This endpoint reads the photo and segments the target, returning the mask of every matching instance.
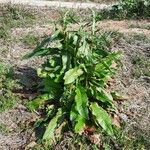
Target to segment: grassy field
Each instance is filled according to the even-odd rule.
[[[36,46],[39,43],[54,30],[52,25],[54,21],[61,19],[61,12],[65,12],[65,10],[60,11],[53,9],[47,9],[37,8],[33,9],[24,7],[7,5],[0,8],[0,149],[35,149],[39,150],[54,149],[97,149],[102,147],[98,147],[91,139],[87,139],[87,135],[81,136],[69,132],[65,132],[61,139],[51,145],[42,143],[39,139],[42,129],[34,130],[36,120],[42,116],[41,112],[30,112],[26,107],[29,100],[38,95],[37,86],[41,79],[37,77],[36,70],[43,62],[43,58],[33,58],[30,60],[23,60],[22,57],[27,53],[32,51]],[[107,38],[110,42],[111,47],[108,51],[113,51],[118,50],[122,52],[121,65],[118,75],[113,80],[110,84],[110,89],[114,89],[126,97],[125,100],[117,103],[119,121],[122,126],[122,130],[118,134],[117,139],[110,139],[109,136],[98,135],[99,145],[103,145],[103,150],[104,149],[133,149],[137,150],[150,149],[149,139],[150,135],[150,130],[149,119],[150,114],[149,110],[150,104],[149,98],[150,90],[150,63],[149,59],[150,55],[150,38],[149,21],[145,19],[146,20],[122,20],[124,21],[107,20],[101,21],[97,23],[98,28],[101,29],[101,33],[105,33]],[[80,13],[85,17],[84,21],[89,20],[89,11],[82,11],[75,14],[80,17]],[[76,28],[79,26],[73,23],[70,28]]]

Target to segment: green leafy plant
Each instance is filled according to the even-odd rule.
[[[43,78],[43,82],[40,84],[41,94],[37,97],[28,103],[28,107],[33,111],[40,108],[46,108],[46,115],[42,122],[46,124],[46,130],[43,136],[43,139],[48,140],[55,140],[55,132],[58,127],[60,127],[65,121],[67,126],[75,132],[75,133],[82,134],[87,126],[90,127],[95,126],[96,130],[102,130],[109,135],[113,137],[113,126],[111,118],[108,112],[115,112],[116,109],[113,103],[113,97],[106,87],[107,87],[107,82],[115,75],[116,69],[113,64],[118,60],[120,56],[120,52],[109,52],[106,48],[111,45],[107,39],[106,34],[100,34],[96,27],[95,16],[93,11],[93,22],[82,25],[84,24],[79,25],[78,29],[70,29],[69,23],[74,21],[72,18],[70,21],[69,13],[66,13],[64,18],[60,25],[57,25],[53,34],[44,39],[42,43],[35,48],[31,53],[27,54],[24,58],[30,58],[34,56],[46,57],[46,62],[37,71],[39,77]]]

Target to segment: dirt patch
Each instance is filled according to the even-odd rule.
[[[133,33],[140,34],[144,34],[148,36],[150,35],[150,30],[146,29],[138,28],[136,27],[137,23],[139,26],[146,25],[150,25],[150,24],[149,20],[134,20],[136,21],[131,20],[117,21],[109,20],[111,21],[107,20],[109,21],[102,21],[98,23],[98,26],[105,29],[110,30],[114,30],[118,31],[122,33]],[[132,28],[130,28],[130,25],[134,25],[134,27]]]
[[[13,109],[6,112],[1,113],[0,116],[0,124],[5,124],[9,131],[8,133],[0,133],[0,149],[6,150],[9,149],[21,149],[25,146],[24,145],[28,144],[28,142],[34,139],[35,141],[35,136],[33,130],[33,128],[29,128],[29,123],[30,123],[36,119],[38,117],[33,113],[29,113],[24,106],[20,104],[21,105],[18,105],[14,108]]]
[[[115,49],[122,50],[123,54],[122,60],[123,66],[119,73],[117,78],[116,79],[116,85],[114,89],[118,89],[118,91],[123,93],[123,95],[127,95],[129,97],[127,101],[124,102],[124,104],[123,108],[120,108],[120,117],[126,122],[125,129],[132,137],[136,137],[137,143],[140,142],[145,141],[142,143],[146,145],[146,149],[150,148],[150,143],[149,139],[150,135],[150,127],[149,123],[150,117],[150,80],[149,76],[142,75],[138,78],[137,78],[132,74],[133,72],[133,68],[135,68],[135,66],[133,63],[133,58],[139,56],[145,56],[142,58],[149,59],[150,53],[150,44],[149,44],[139,43],[130,44],[123,40],[122,42],[116,45]]]

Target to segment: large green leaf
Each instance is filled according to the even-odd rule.
[[[74,127],[75,134],[76,133],[80,133],[78,134],[82,133],[84,126],[85,128],[85,123],[86,119],[80,115],[76,109],[76,108],[75,104],[74,104],[71,109],[70,114],[70,120],[71,120]]]
[[[81,116],[79,114],[76,120],[76,123],[74,129],[75,133],[77,133],[81,134],[85,126],[85,120],[86,122],[85,118],[84,118]]]
[[[76,104],[76,109],[80,115],[84,118],[88,119],[88,99],[85,88],[80,85],[78,87],[77,85],[76,92],[75,100]]]
[[[36,110],[37,109],[41,106],[42,106],[45,101],[50,99],[51,98],[49,94],[43,94],[37,97],[31,101],[27,103],[27,107],[32,111]]]
[[[92,102],[90,106],[90,107],[92,111],[92,113],[95,117],[98,123],[109,135],[113,135],[112,123],[111,119],[106,111],[95,102]]]
[[[48,126],[43,136],[43,139],[46,140],[54,140],[54,135],[55,129],[57,126],[58,119],[62,116],[62,109],[58,109],[58,113],[57,111],[55,118],[54,116],[52,120],[51,118],[51,121],[50,121]]]
[[[64,77],[65,83],[63,84],[69,84],[75,81],[78,77],[82,75],[83,73],[82,69],[78,68],[80,67],[76,67],[72,69],[71,69],[66,72]]]

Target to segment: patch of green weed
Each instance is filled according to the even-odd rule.
[[[143,75],[144,76],[149,76],[150,78],[150,60],[142,56],[135,56],[134,58],[133,56],[132,63],[134,66],[133,70],[132,68],[132,73],[134,77],[138,78]]]
[[[32,47],[36,46],[38,44],[39,40],[39,38],[32,33],[28,33],[27,35],[23,37],[21,41],[27,46]]]
[[[19,86],[13,76],[13,72],[12,68],[10,68],[7,66],[1,63],[0,64],[0,112],[4,111],[12,107],[16,104],[18,98],[17,98],[13,92],[13,90],[19,87]]]
[[[9,131],[8,127],[4,124],[2,122],[0,125],[0,133],[5,134],[7,134]]]

